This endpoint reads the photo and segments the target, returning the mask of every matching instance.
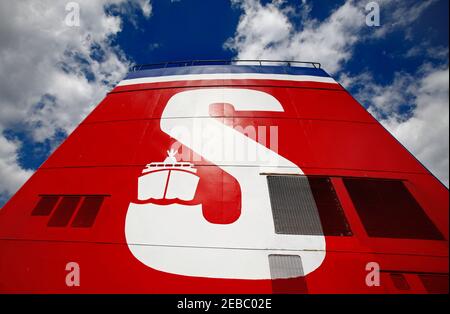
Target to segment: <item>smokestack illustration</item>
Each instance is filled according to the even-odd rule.
[[[137,66],[122,80],[72,133],[0,211],[0,293],[73,293],[258,293],[287,292],[307,293],[448,293],[448,190],[422,165],[362,106],[317,63],[266,61],[196,61]],[[66,286],[64,269],[73,263],[80,265],[81,285],[75,288]],[[381,285],[368,285],[366,278],[379,264]],[[259,130],[277,129],[274,136]]]

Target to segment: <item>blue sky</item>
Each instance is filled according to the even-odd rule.
[[[168,1],[153,1],[153,18],[147,19],[140,17],[137,22],[138,28],[134,27],[130,21],[125,18],[123,31],[119,33],[115,41],[132,60],[138,64],[160,62],[172,60],[213,59],[228,59],[236,57],[236,53],[223,47],[225,41],[234,35],[242,10],[238,7],[232,7],[229,0],[216,0],[212,1],[190,0],[172,2]],[[405,71],[412,73],[423,63],[423,59],[429,57],[425,54],[420,54],[413,58],[405,58],[404,54],[412,48],[425,42],[428,47],[448,46],[448,11],[449,1],[438,1],[425,10],[421,16],[411,25],[411,38],[405,39],[404,29],[400,28],[383,38],[359,43],[355,46],[355,52],[352,59],[346,64],[343,70],[352,73],[357,73],[364,69],[368,69],[374,73],[378,82],[386,83],[393,79],[394,72]],[[334,1],[320,0],[313,3],[311,14],[314,18],[322,20],[328,17],[332,11],[341,6],[346,1]],[[286,1],[287,5],[299,6],[300,0]],[[385,13],[381,6],[381,19]],[[272,1],[261,1],[261,3],[269,3]],[[407,0],[412,3],[421,1]],[[430,58],[432,62],[437,61]]]
[[[213,1],[167,1],[153,1],[153,16],[149,19],[139,17],[137,29],[129,20],[125,19],[124,29],[117,37],[115,42],[122,47],[123,51],[138,64],[149,63],[154,63],[172,60],[219,59],[228,59],[234,56],[233,52],[223,49],[223,43],[234,34],[239,19],[240,13],[238,9],[233,9],[228,1],[217,0]]]
[[[123,0],[75,1],[80,7],[80,25],[74,28],[63,24],[68,12],[63,1],[57,5],[51,0],[20,2],[0,3],[0,71],[13,74],[1,78],[3,86],[0,90],[0,206],[9,198],[83,118],[126,73],[129,65],[175,60],[244,58],[295,59],[318,61],[342,84],[443,182],[448,186],[448,0],[424,1],[420,0],[394,1],[380,0],[380,27],[370,27],[365,24],[365,5],[370,1],[352,1],[212,0]],[[16,87],[19,81],[28,83],[20,88]],[[20,67],[29,71],[16,70]]]

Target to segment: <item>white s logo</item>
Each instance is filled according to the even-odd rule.
[[[209,116],[209,105],[216,103],[225,103],[233,105],[236,111],[256,111],[283,112],[283,108],[279,101],[269,94],[259,91],[240,88],[206,88],[180,92],[171,97],[164,110],[161,119],[161,129],[166,133],[236,178],[240,185],[242,193],[242,205],[241,216],[234,223],[223,225],[210,223],[203,217],[201,204],[190,206],[175,204],[166,205],[130,203],[126,219],[125,232],[128,245],[133,255],[145,265],[164,272],[189,276],[217,278],[250,279],[271,279],[268,256],[272,254],[297,255],[301,257],[304,276],[320,266],[325,257],[325,237],[321,235],[288,235],[275,233],[266,176],[260,173],[303,174],[302,170],[295,164],[232,128]],[[215,137],[209,140],[219,146],[223,146],[223,142],[231,138],[242,145],[233,148],[239,150],[260,150],[268,157],[264,162],[247,160],[224,160],[221,155],[213,153],[195,139],[198,128],[211,130]],[[185,143],[183,138],[173,130],[181,126],[191,132],[192,141]]]

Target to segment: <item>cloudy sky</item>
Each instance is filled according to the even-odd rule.
[[[73,24],[73,2],[60,0],[4,0],[0,5],[0,207],[12,195],[105,95],[127,72],[131,64],[172,60],[249,58],[308,60],[321,62],[324,68],[342,84],[396,137],[448,187],[449,181],[449,127],[448,0],[434,0],[376,1],[380,9],[380,26],[367,26],[366,21],[366,6],[370,1],[348,0],[334,1],[284,0],[82,0],[74,1],[80,8],[79,26]]]

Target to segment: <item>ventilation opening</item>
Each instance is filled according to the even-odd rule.
[[[285,176],[267,176],[270,198],[276,233],[281,234],[312,235],[341,236],[350,236],[352,233],[341,205],[338,199],[330,179],[326,177]]]
[[[404,275],[400,273],[390,273],[390,276],[395,288],[399,290],[409,290],[410,288],[410,287]]]
[[[326,177],[308,177],[310,186],[317,206],[321,222],[324,235],[329,236],[351,236],[352,232],[343,210],[330,179]]]
[[[285,255],[273,254],[269,256],[269,261],[271,276],[272,279],[283,279],[299,277],[304,275],[302,264],[301,257],[297,255]]]
[[[420,274],[419,277],[422,283],[427,291],[432,294],[448,294],[449,292],[449,278],[448,274]]]
[[[80,228],[87,228],[92,227],[100,210],[105,198],[110,195],[41,195],[38,202],[32,211],[31,216],[48,216],[51,214],[50,218],[47,224],[48,227],[66,227],[72,219],[71,227]]]
[[[80,201],[81,197],[77,196],[64,196],[61,201],[58,205],[55,211],[48,222],[48,227],[62,227],[67,226],[73,214],[77,208]]]
[[[371,237],[396,238],[419,239],[442,240],[443,236],[437,229],[421,207],[401,181],[388,180],[344,178],[344,182],[360,218],[366,230],[367,234]]]
[[[105,197],[99,196],[87,196],[84,200],[73,221],[71,225],[72,227],[83,228],[87,228],[92,226],[94,222],[102,204]]]
[[[31,214],[33,216],[47,216],[51,213],[59,199],[59,197],[57,196],[43,196],[38,202],[33,210]]]
[[[297,255],[289,255],[273,254],[268,256],[272,283],[272,289],[273,293],[307,293],[308,291],[303,269],[301,257]]]
[[[302,176],[267,176],[269,192],[276,234],[322,235],[323,233],[318,212],[307,178]]]

